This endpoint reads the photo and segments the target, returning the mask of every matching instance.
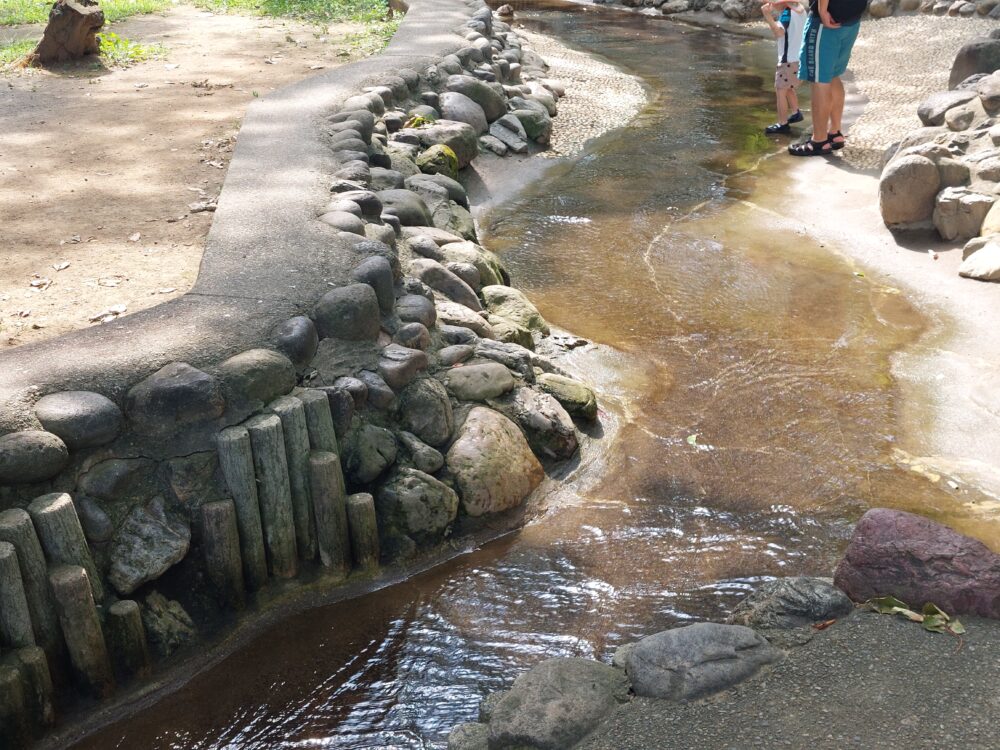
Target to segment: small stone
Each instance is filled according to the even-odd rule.
[[[434,327],[437,318],[437,314],[434,303],[422,295],[406,294],[396,302],[396,313],[400,320],[406,322],[417,322],[429,329]]]
[[[439,451],[423,442],[413,434],[402,430],[397,436],[405,449],[409,454],[414,468],[431,475],[441,469],[444,464],[444,457]]]
[[[349,481],[355,486],[365,485],[373,481],[395,462],[397,454],[397,447],[394,435],[388,430],[371,424],[363,424],[347,433],[343,448],[344,470]]]
[[[330,386],[321,388],[326,394],[330,405],[331,415],[336,436],[341,439],[350,428],[355,410],[355,401],[351,394],[345,390],[335,387]]]
[[[447,741],[447,750],[489,750],[489,729],[485,724],[470,722],[457,725],[449,734]]]
[[[467,283],[436,261],[426,258],[416,258],[410,262],[409,273],[423,283],[457,303],[477,312],[483,309],[475,291]]]
[[[360,208],[364,217],[373,220],[378,219],[383,214],[381,201],[375,193],[369,190],[354,190],[341,193],[336,197],[341,200],[348,200],[357,204]]]
[[[390,538],[395,535],[403,535],[422,545],[434,544],[445,536],[456,516],[459,504],[458,497],[452,489],[430,475],[416,469],[400,468],[390,480],[380,488],[376,496],[376,510],[380,535],[384,538]]]
[[[408,348],[395,344],[390,344],[383,349],[380,355],[378,366],[379,373],[388,385],[395,391],[399,391],[414,379],[419,372],[426,369],[429,364],[428,356],[423,351]]]
[[[377,338],[380,326],[378,298],[373,288],[367,284],[356,283],[332,290],[323,296],[316,305],[314,312],[318,333],[321,338],[332,337],[349,340],[373,340]]]
[[[571,378],[552,373],[543,373],[537,377],[537,383],[540,388],[554,397],[567,411],[570,415],[590,421],[596,420],[598,410],[596,397],[589,387]]]
[[[454,150],[445,144],[434,144],[416,156],[416,165],[421,172],[429,174],[441,174],[451,178],[456,178],[460,167],[460,162]],[[475,136],[480,131],[475,127],[463,122]]]
[[[108,515],[95,500],[84,495],[74,495],[72,499],[87,540],[92,544],[100,544],[110,540],[114,532],[114,527]]]
[[[355,281],[371,286],[375,292],[380,310],[384,313],[391,312],[394,304],[393,275],[391,265],[388,260],[380,256],[373,256],[362,261],[352,270],[351,275]]]
[[[366,370],[357,372],[358,378],[367,386],[367,403],[376,410],[393,410],[396,405],[396,395],[383,378],[377,373]]]
[[[758,629],[773,628],[787,629],[808,626],[814,623],[841,618],[851,613],[853,606],[851,600],[828,579],[799,576],[772,580],[764,583],[734,608],[728,622]]]
[[[0,484],[24,484],[41,481],[53,477],[65,468],[69,458],[66,445],[59,437],[50,432],[35,430],[28,430],[6,434],[0,437]]]
[[[462,305],[454,302],[442,301],[435,304],[438,320],[447,325],[464,327],[470,329],[477,337],[493,339],[496,337],[491,325],[479,314]]]
[[[277,325],[271,332],[271,341],[275,349],[285,355],[292,362],[295,367],[300,369],[306,366],[316,354],[319,340],[315,325],[311,319],[305,316],[296,316]]]
[[[364,408],[367,402],[368,394],[368,386],[362,379],[351,377],[340,377],[334,381],[332,388],[345,391],[352,397],[355,407],[358,409]]]
[[[571,458],[575,453],[579,444],[571,417],[552,395],[539,392],[527,387],[519,387],[514,390],[509,399],[492,403],[496,408],[500,409],[522,429],[532,449],[538,457],[558,460]]]
[[[425,378],[412,383],[404,389],[400,396],[400,406],[399,410],[401,423],[406,430],[414,434],[424,442],[434,446],[444,445],[449,439],[454,429],[454,418],[451,404],[444,386],[435,379]]]
[[[35,406],[35,415],[47,431],[56,435],[72,450],[101,445],[112,441],[121,431],[123,417],[119,408],[108,398],[98,393],[87,391],[64,391],[42,397]]]
[[[167,658],[180,648],[193,640],[196,634],[195,626],[189,615],[177,601],[168,600],[158,592],[152,592],[145,598],[141,611],[143,625],[151,646],[160,658]]]
[[[433,226],[433,219],[426,205],[421,197],[410,190],[403,189],[379,191],[378,196],[383,205],[383,213],[389,213],[397,216],[402,226]]]
[[[437,352],[437,360],[440,365],[447,367],[464,362],[473,356],[475,351],[474,346],[467,344],[458,344],[445,347],[441,349]]]
[[[442,115],[445,119],[464,123],[472,127],[475,132],[480,135],[486,132],[488,128],[488,120],[482,108],[473,100],[461,93],[448,91],[441,94],[439,106]],[[418,167],[423,171],[423,153],[417,160]],[[435,149],[443,149],[447,146],[433,146],[424,153],[429,154]],[[435,172],[440,171],[451,176],[452,172],[438,169],[438,164],[434,162]],[[451,165],[457,170],[457,156]],[[444,166],[448,169],[448,165]]]
[[[482,287],[481,293],[490,313],[506,318],[526,329],[548,335],[549,327],[538,311],[522,293],[512,287],[500,285],[491,285]]]
[[[334,211],[325,213],[319,217],[320,221],[341,231],[359,235],[365,237],[365,224],[363,220],[351,213],[338,211]]]
[[[427,350],[431,344],[431,337],[429,331],[423,324],[415,322],[410,322],[400,326],[393,338],[393,342],[407,348],[423,350]]]

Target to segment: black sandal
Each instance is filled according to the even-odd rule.
[[[840,150],[846,146],[846,138],[841,131],[836,131],[838,132],[828,134],[828,141],[830,144],[832,150]],[[839,137],[845,140],[840,141],[835,141],[834,139]]]
[[[804,142],[790,145],[787,151],[794,156],[807,157],[825,155],[829,155],[832,151],[829,140],[818,142],[811,139]]]
[[[775,123],[765,127],[764,132],[767,134],[789,134],[793,131],[788,123]]]

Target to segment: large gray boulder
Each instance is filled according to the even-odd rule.
[[[853,604],[847,595],[826,579],[798,576],[772,580],[765,583],[737,605],[729,618],[729,622],[758,629],[775,628],[795,628],[846,616],[853,610]]]
[[[931,220],[934,209],[934,200],[940,188],[940,175],[937,165],[929,158],[913,154],[909,154],[893,159],[886,167],[882,174],[879,185],[879,206],[884,223],[890,227],[918,224]]]
[[[145,505],[134,507],[113,537],[109,580],[121,596],[128,596],[140,586],[158,578],[186,555],[190,546],[190,527],[182,520],[168,515],[165,511],[163,497],[155,497]]]
[[[509,278],[503,265],[498,256],[475,243],[470,241],[447,242],[439,247],[439,256],[435,259],[443,263],[468,263],[476,267],[479,272],[482,287],[507,284]]]
[[[542,390],[551,395],[563,406],[570,415],[590,421],[596,420],[598,413],[598,407],[596,397],[592,389],[588,386],[572,378],[554,373],[541,373],[537,378],[537,384]]]
[[[132,429],[139,433],[152,435],[170,432],[181,427],[211,420],[221,415],[226,407],[221,388],[217,379],[185,363],[177,362],[166,365],[131,388],[125,398],[125,407]]]
[[[56,434],[40,430],[25,430],[0,436],[0,484],[23,484],[49,479],[64,469],[69,460],[68,448]]]
[[[676,701],[693,700],[724,690],[755,674],[762,666],[779,660],[783,654],[752,629],[743,626],[712,623],[699,623],[651,635],[625,647],[624,666],[636,695]]]
[[[410,262],[409,273],[431,288],[439,292],[454,302],[461,304],[477,312],[483,309],[477,295],[467,283],[436,261],[428,258],[416,258]]]
[[[546,393],[540,392],[528,387],[517,387],[510,397],[493,405],[500,409],[522,429],[532,449],[539,458],[556,459],[565,459],[571,457],[576,451],[578,444],[575,428],[570,416],[554,397]]]
[[[1000,282],[1000,235],[996,235],[983,244],[984,245],[967,257],[959,267],[959,276],[985,281]]]
[[[946,188],[937,196],[932,217],[933,223],[939,234],[944,240],[967,239],[978,236],[984,220],[996,200],[996,196],[981,194],[960,186]]]
[[[736,21],[744,22],[755,18],[759,18],[760,11],[760,7],[756,0],[725,0],[722,5],[722,12],[726,17]]]
[[[487,121],[492,122],[503,116],[507,111],[506,101],[504,96],[489,85],[471,76],[465,75],[453,75],[448,78],[445,85],[449,92],[456,92],[476,103],[481,109]],[[440,98],[443,102],[447,94],[443,94]]]
[[[949,88],[953,89],[968,77],[977,73],[992,73],[1000,68],[1000,38],[988,37],[978,37],[969,42],[960,49],[953,63],[949,79]]]
[[[446,457],[446,465],[455,482],[465,512],[472,517],[505,511],[518,506],[538,485],[544,476],[544,471],[518,428],[506,417],[486,407],[474,407],[469,413]]]
[[[404,226],[433,226],[433,218],[424,200],[418,194],[406,189],[382,190],[377,194],[383,205],[383,213],[389,213],[398,217],[400,222]]]
[[[488,121],[482,108],[474,101],[462,93],[448,91],[440,95],[440,108],[442,115],[445,119],[465,123],[474,129],[478,136],[488,131]]]
[[[964,104],[976,97],[976,92],[967,90],[952,90],[933,93],[918,106],[917,114],[924,126],[940,126],[944,124],[946,114],[949,109]]]
[[[442,119],[428,126],[414,129],[402,129],[400,133],[413,135],[425,149],[438,144],[448,146],[456,155],[460,169],[468,165],[478,154],[478,134],[473,127],[465,123]]]
[[[558,658],[543,661],[516,679],[512,688],[494,707],[489,722],[489,748],[493,750],[530,748],[534,750],[568,750],[596,728],[604,718],[618,706],[629,701],[628,682],[622,671],[598,662],[580,658]]]
[[[107,397],[91,391],[66,391],[43,396],[35,406],[35,415],[45,429],[61,438],[69,449],[77,449],[101,445],[114,439],[121,431],[123,416],[119,408]]]
[[[537,309],[522,292],[512,287],[500,285],[484,286],[480,291],[490,313],[505,318],[522,327],[545,335],[549,334],[549,326]]]
[[[448,390],[458,399],[464,401],[485,401],[499,396],[513,389],[515,382],[509,370],[504,366],[496,362],[486,362],[486,363],[466,365],[450,369],[440,376]]]
[[[290,392],[296,383],[296,374],[294,365],[284,354],[267,349],[254,349],[236,355],[220,363],[218,370],[224,385],[232,400],[247,400],[264,404],[278,396]]]
[[[476,312],[463,305],[448,301],[440,301],[435,304],[435,308],[438,320],[445,325],[468,328],[481,338],[495,339],[496,336],[489,322]]]

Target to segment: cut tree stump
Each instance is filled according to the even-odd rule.
[[[30,57],[30,61],[35,64],[45,64],[55,62],[64,62],[99,52],[99,44],[96,34],[104,25],[104,15],[96,0],[59,0],[53,5],[41,40]]]

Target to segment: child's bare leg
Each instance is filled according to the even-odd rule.
[[[786,89],[778,89],[776,92],[776,105],[779,125],[787,123],[789,111],[786,95]]]
[[[793,88],[786,89],[787,112],[792,113],[799,111],[799,104],[796,90]]]

